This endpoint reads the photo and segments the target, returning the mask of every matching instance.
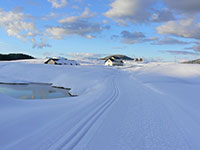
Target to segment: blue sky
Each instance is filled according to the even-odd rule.
[[[163,60],[174,60],[175,56],[178,59],[194,59],[199,57],[200,53],[200,0],[178,0],[174,1],[170,0],[111,0],[107,1],[99,0],[33,0],[5,0],[0,2],[0,53],[23,52],[39,57],[52,56],[78,56],[82,55],[94,57],[103,55],[114,54],[125,54],[134,57],[140,57]]]

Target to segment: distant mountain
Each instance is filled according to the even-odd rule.
[[[200,64],[200,59],[195,59],[197,60],[187,61],[189,62],[183,62],[186,64]]]
[[[102,60],[106,60],[112,57],[114,57],[116,59],[128,60],[132,60],[134,59],[124,55],[110,55],[112,56],[108,56],[100,59]]]
[[[0,61],[8,61],[15,60],[30,59],[34,59],[34,57],[24,54],[19,53],[17,54],[0,54]]]

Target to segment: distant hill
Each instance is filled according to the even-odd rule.
[[[34,59],[34,57],[24,54],[23,54],[17,53],[19,54],[0,54],[0,61],[8,61],[15,60],[30,59]]]
[[[184,64],[200,64],[200,59],[197,59],[195,60],[184,62]]]
[[[110,55],[112,56],[108,56],[100,59],[102,60],[106,60],[112,57],[114,57],[116,59],[128,60],[132,60],[134,59],[124,55]]]

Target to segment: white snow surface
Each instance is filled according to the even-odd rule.
[[[86,63],[79,66],[66,66],[48,65],[42,64],[43,60],[33,61],[0,62],[0,82],[15,83],[28,83],[32,82],[47,83],[72,89],[70,93],[79,95],[76,97],[70,97],[46,100],[26,100],[16,99],[0,93],[0,150],[99,150],[200,150],[200,144],[200,65],[194,65],[167,63],[137,63],[127,62],[126,66],[113,68],[105,66],[100,63]]]

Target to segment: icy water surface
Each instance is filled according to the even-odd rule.
[[[0,84],[0,93],[2,93],[15,98],[24,99],[49,99],[56,98],[69,97],[70,95],[68,90],[59,88],[52,87],[50,84]]]

